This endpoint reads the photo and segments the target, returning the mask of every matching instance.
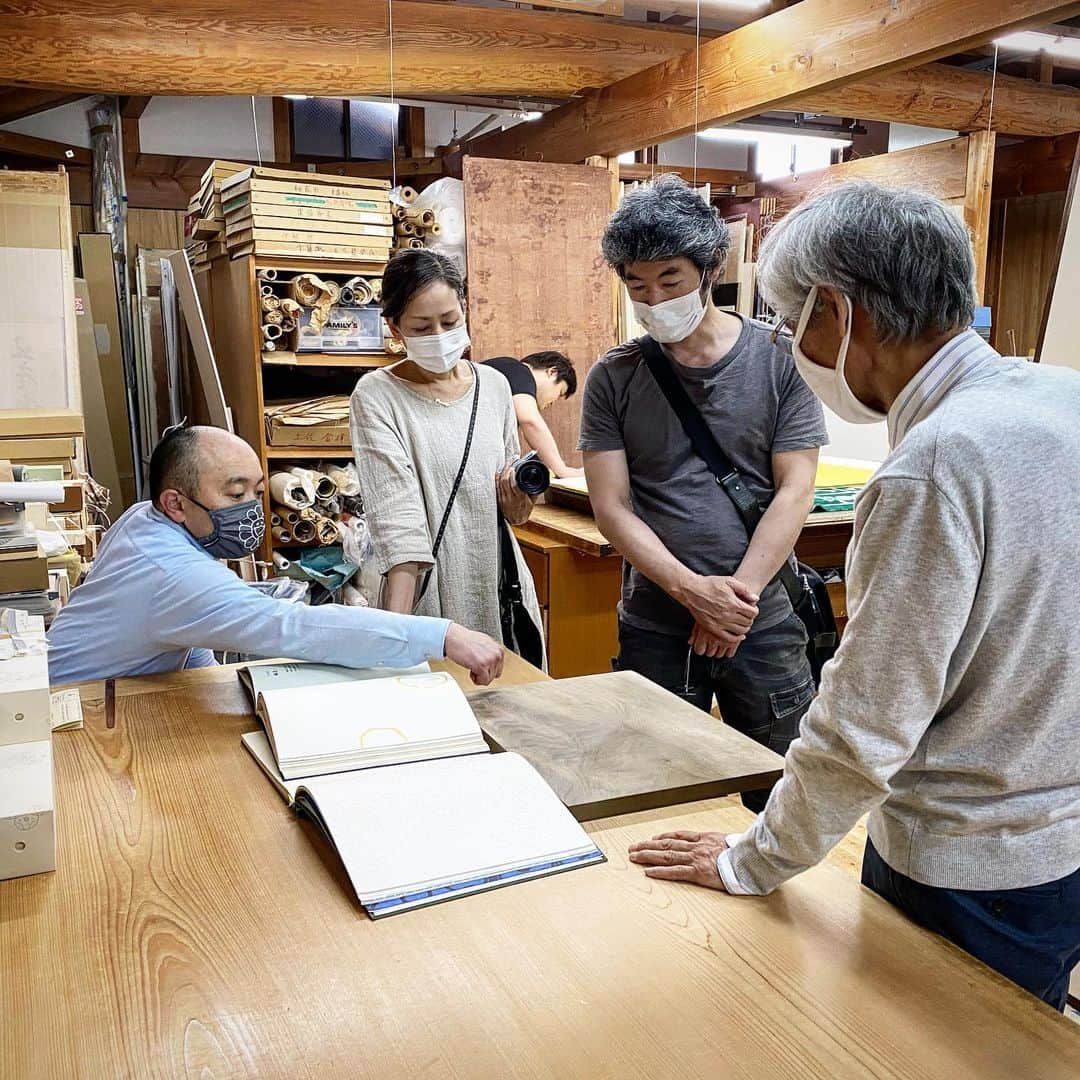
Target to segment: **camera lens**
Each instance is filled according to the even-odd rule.
[[[545,492],[550,487],[550,473],[546,465],[532,454],[514,464],[516,483],[520,490],[531,496],[537,496]]]

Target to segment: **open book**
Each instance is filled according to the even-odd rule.
[[[424,667],[402,671],[383,669],[356,671],[324,665],[292,663],[254,666],[244,669],[241,677],[252,696],[257,716],[262,723],[281,781],[392,764],[487,752],[487,744],[460,688],[450,675]],[[245,737],[245,744],[265,768],[265,750]]]
[[[282,795],[301,813],[313,820],[340,857],[361,903],[373,919],[603,861],[604,856],[535,769],[515,753],[490,754],[464,695],[449,675],[429,671],[352,671],[320,665],[291,663],[249,667],[241,674],[266,730],[243,734],[242,742]]]

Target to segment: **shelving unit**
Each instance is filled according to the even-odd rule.
[[[382,277],[383,263],[262,256],[256,254],[234,259],[218,259],[195,278],[213,343],[224,395],[233,413],[235,432],[249,443],[259,456],[264,475],[269,475],[270,464],[282,461],[351,460],[350,445],[295,447],[268,446],[264,424],[265,386],[269,377],[274,383],[281,398],[282,380],[288,383],[287,397],[318,397],[328,392],[317,384],[336,377],[340,381],[353,368],[357,373],[385,366],[399,358],[384,354],[279,354],[262,352],[258,270],[275,268],[282,280],[305,272],[323,276],[358,275]],[[273,550],[269,527],[257,557],[269,561]],[[264,507],[269,521],[270,506],[268,489]]]

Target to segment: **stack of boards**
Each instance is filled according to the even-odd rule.
[[[189,202],[186,232],[188,239],[186,249],[193,267],[197,269],[207,267],[212,260],[228,255],[225,240],[225,222],[220,193],[222,181],[247,168],[244,164],[221,160],[213,160],[202,176],[199,189]]]
[[[388,260],[394,239],[388,181],[326,174],[294,172],[262,167],[244,167],[221,181],[220,196],[225,225],[225,241],[230,255],[235,258],[245,255],[298,256],[383,263]]]
[[[316,824],[340,857],[362,906],[373,919],[604,861],[604,857],[549,786],[525,759],[514,753],[491,754],[461,689],[449,675],[422,667],[400,671],[385,669],[354,671],[324,665],[287,663],[251,666],[240,673],[265,730],[243,734],[242,742],[286,801]]]

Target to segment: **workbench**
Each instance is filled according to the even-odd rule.
[[[233,669],[211,669],[117,681],[113,727],[108,726],[101,683],[82,687],[86,729],[55,735],[59,848],[56,872],[0,883],[0,1075],[20,1080],[125,1077],[393,1078],[417,1076],[475,1078],[783,1077],[1074,1078],[1080,1070],[1080,1028],[908,919],[841,870],[823,864],[766,898],[733,897],[688,885],[649,879],[625,858],[628,843],[671,829],[743,829],[748,812],[715,800],[588,823],[609,862],[372,923],[360,911],[341,865],[314,829],[288,809],[241,746],[240,734],[257,726]],[[516,658],[509,658],[504,685],[543,677]]]
[[[562,678],[608,671],[619,650],[617,608],[621,593],[623,560],[600,531],[591,512],[578,508],[547,503],[535,506],[528,522],[514,530],[535,582],[544,622],[550,674]],[[795,547],[799,559],[819,569],[844,566],[846,549],[852,537],[853,513],[811,513]],[[838,582],[829,589],[840,630],[846,622],[846,605],[843,584]]]

